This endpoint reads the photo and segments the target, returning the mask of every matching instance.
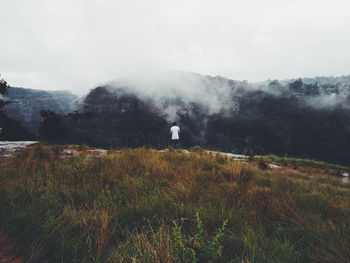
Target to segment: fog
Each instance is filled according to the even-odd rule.
[[[323,75],[328,76],[349,74],[350,62],[350,29],[349,2],[344,0],[325,1],[299,0],[294,1],[278,0],[261,1],[257,0],[237,1],[189,0],[185,1],[155,0],[148,1],[134,0],[81,0],[69,1],[40,0],[22,1],[18,0],[6,1],[0,2],[0,74],[13,86],[50,90],[65,89],[81,95],[86,94],[90,89],[108,81],[140,74],[152,74],[165,70],[180,70],[204,74],[224,76],[234,80],[262,81],[268,79],[285,79],[309,76]],[[192,96],[200,96],[194,90]]]
[[[320,95],[318,96],[312,96],[307,99],[307,103],[312,106],[316,108],[331,108],[341,106],[349,109],[350,107],[349,103],[350,95],[350,84],[338,84],[338,89],[336,93],[326,93],[321,87],[320,91]]]
[[[172,106],[165,103],[169,100],[174,100],[178,99],[183,104],[188,105],[191,103],[195,103],[203,105],[208,108],[208,114],[216,113],[223,109],[227,109],[232,106],[232,98],[238,88],[253,89],[254,85],[249,85],[244,82],[239,82],[226,79],[227,78],[205,76],[198,74],[186,72],[172,71],[163,71],[156,74],[144,75],[139,75],[137,77],[126,79],[119,79],[107,84],[112,88],[111,90],[118,88],[126,88],[126,90],[136,95],[144,101],[151,100],[159,107],[172,114],[173,110],[165,109]]]

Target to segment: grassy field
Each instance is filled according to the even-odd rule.
[[[17,239],[23,245],[23,251],[28,257],[28,262],[198,262],[350,262],[350,184],[344,184],[339,179],[326,176],[340,174],[346,168],[329,165],[316,165],[310,161],[296,163],[292,161],[268,157],[247,162],[236,162],[226,157],[199,151],[188,153],[171,151],[163,152],[147,149],[111,151],[105,156],[87,156],[65,157],[59,154],[65,146],[51,146],[38,144],[11,159],[0,162],[0,220],[2,228]],[[280,169],[268,169],[263,165],[270,160],[286,166]]]

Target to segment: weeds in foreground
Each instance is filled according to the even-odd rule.
[[[202,262],[218,262],[222,256],[223,246],[221,243],[221,240],[224,234],[227,225],[227,221],[226,219],[220,228],[219,228],[213,236],[207,233],[203,226],[203,223],[200,218],[198,213],[196,213],[195,223],[196,223],[195,229],[195,233],[191,236],[186,235],[183,231],[181,226],[175,221],[173,221],[174,227],[173,225],[171,241],[173,252],[176,258],[181,262],[187,262],[191,263]]]
[[[16,158],[0,162],[0,225],[27,247],[31,255],[26,262],[108,262],[257,262],[350,262],[350,185],[308,171],[307,174],[255,168],[243,163],[238,163],[226,157],[202,152],[184,153],[180,151],[160,152],[146,149],[111,151],[109,155],[99,157],[83,156],[58,159],[60,146],[36,145]],[[332,172],[333,168],[327,167],[324,173]]]

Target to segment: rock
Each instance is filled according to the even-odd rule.
[[[107,155],[107,152],[109,151],[102,149],[96,149],[92,150],[88,150],[87,152],[93,155]]]
[[[74,155],[79,151],[67,149],[65,150],[61,153],[68,155]]]
[[[268,164],[268,168],[273,169],[279,169],[283,167],[273,164]]]
[[[37,141],[0,141],[0,157],[5,158],[10,158],[14,156],[14,153],[24,149],[33,144],[38,143]]]
[[[220,154],[231,158],[238,159],[244,159],[248,158],[248,156],[239,154],[228,153],[224,152],[208,151],[206,152],[211,153]]]
[[[11,154],[4,154],[0,156],[3,158],[11,158],[15,155]]]

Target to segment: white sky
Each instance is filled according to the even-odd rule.
[[[181,70],[213,75],[220,75],[237,80],[260,81],[270,78],[284,79],[288,78],[339,75],[350,74],[350,0],[247,0],[243,1],[231,0],[95,0],[0,0],[0,74],[13,86],[41,89],[68,89],[75,93],[82,94],[99,84],[114,79],[140,73],[155,72],[159,70]]]

